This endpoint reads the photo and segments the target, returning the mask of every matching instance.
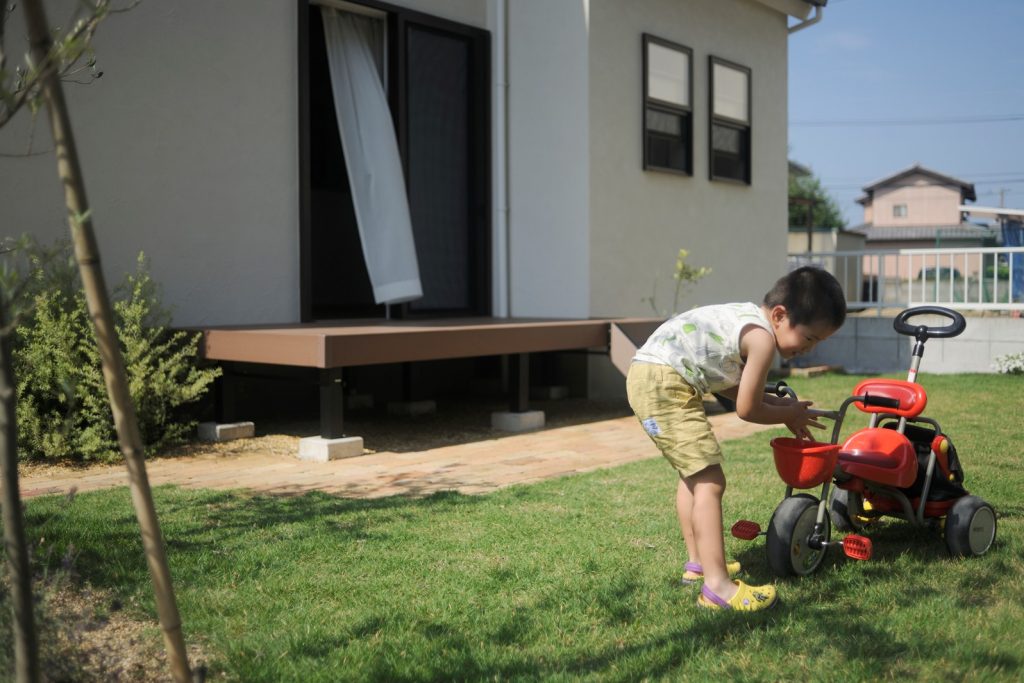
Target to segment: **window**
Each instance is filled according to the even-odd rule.
[[[894,204],[893,207],[893,217],[905,217],[908,215],[907,206],[906,204]]]
[[[692,174],[692,49],[645,34],[643,38],[644,100],[643,135],[643,168],[669,171],[688,175]]]
[[[709,61],[711,90],[710,105],[710,176],[712,180],[733,180],[748,184],[751,182],[751,118],[750,111],[751,89],[751,69],[712,56]]]

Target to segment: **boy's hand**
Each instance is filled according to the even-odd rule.
[[[818,429],[825,429],[825,425],[818,422],[817,417],[809,408],[814,403],[810,401],[794,401],[791,399],[787,399],[790,406],[790,410],[793,416],[785,422],[786,427],[799,439],[814,440],[814,439],[808,428],[812,426]]]

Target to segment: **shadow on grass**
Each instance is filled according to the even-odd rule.
[[[279,539],[298,544],[306,540],[338,544],[387,538],[386,526],[426,514],[439,514],[480,504],[482,498],[445,491],[422,497],[390,497],[375,499],[350,499],[314,492],[298,496],[256,495],[243,492],[191,491],[164,485],[153,490],[163,535],[172,565],[193,566],[225,553],[224,549],[256,543],[270,544]],[[40,553],[41,546],[73,549],[75,571],[94,585],[125,594],[149,588],[149,574],[143,558],[142,540],[127,488],[77,495],[70,504],[65,497],[40,498],[27,507],[25,521],[29,540],[36,545],[35,556],[56,566],[61,560],[61,553]],[[284,557],[281,562],[292,562],[293,558]]]
[[[827,598],[830,587],[827,575],[800,579],[821,582],[821,600],[783,602],[770,612],[755,615],[696,612],[691,595],[679,598],[685,617],[669,612],[654,633],[615,638],[645,617],[643,576],[624,565],[615,574],[601,574],[609,565],[599,558],[583,565],[594,580],[573,593],[555,593],[523,606],[500,608],[500,613],[480,622],[398,611],[371,614],[349,624],[281,633],[290,662],[306,661],[311,670],[345,677],[336,667],[343,656],[364,657],[348,677],[392,681],[513,678],[528,679],[598,677],[605,681],[676,677],[687,671],[698,677],[710,671],[737,680],[763,671],[748,663],[737,669],[717,659],[728,649],[735,651],[747,636],[769,634],[805,651],[796,654],[812,658],[827,649],[839,648],[874,677],[884,678],[893,671],[894,659],[915,662],[941,659],[948,654],[943,636],[913,641],[881,622],[870,610],[844,604],[841,614]],[[277,553],[257,556],[250,566],[238,567],[240,550],[285,539],[299,552],[307,542],[335,546],[371,539],[396,544],[403,539],[390,537],[397,521],[440,515],[457,516],[487,502],[489,498],[442,492],[425,498],[344,499],[317,493],[287,498],[159,487],[156,496],[176,580],[212,586],[222,584],[228,567],[251,576],[297,562],[294,556]],[[92,584],[125,595],[150,591],[139,536],[127,491],[80,495],[67,512],[54,514],[55,501],[33,501],[26,513],[32,539],[79,547],[75,570]],[[941,537],[894,522],[872,530],[877,559],[861,567],[866,581],[892,582],[892,564],[907,555],[913,564],[937,562],[947,557]],[[588,648],[554,642],[550,622],[565,601],[590,602],[593,627],[599,634]],[[261,658],[260,641],[241,640],[223,663],[227,671],[251,681],[292,680],[281,664]],[[985,604],[976,588],[1004,583],[1009,564],[996,562],[960,580],[956,598],[964,607]],[[763,541],[745,546],[739,557],[753,577],[769,579]],[[1020,660],[1001,652],[975,650],[968,666],[1019,668]],[[404,635],[410,633],[425,644],[417,651],[429,654],[413,664],[403,660]],[[899,597],[905,605],[930,598],[935,589],[905,590]],[[494,584],[514,584],[513,571],[500,565],[490,571]],[[831,550],[821,571],[847,561]],[[510,501],[534,495],[525,490],[507,493]],[[788,633],[798,623],[799,637]]]

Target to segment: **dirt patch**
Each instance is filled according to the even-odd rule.
[[[37,599],[36,623],[39,663],[43,680],[52,681],[143,683],[173,681],[157,622],[132,615],[135,610],[125,606],[109,592],[78,585],[67,573],[35,580],[33,591]],[[202,645],[192,638],[188,644],[188,656],[192,670],[204,673],[207,656]]]

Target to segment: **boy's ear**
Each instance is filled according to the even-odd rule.
[[[778,325],[785,321],[788,317],[788,312],[784,305],[780,304],[772,307],[769,311],[769,318],[772,323]]]

